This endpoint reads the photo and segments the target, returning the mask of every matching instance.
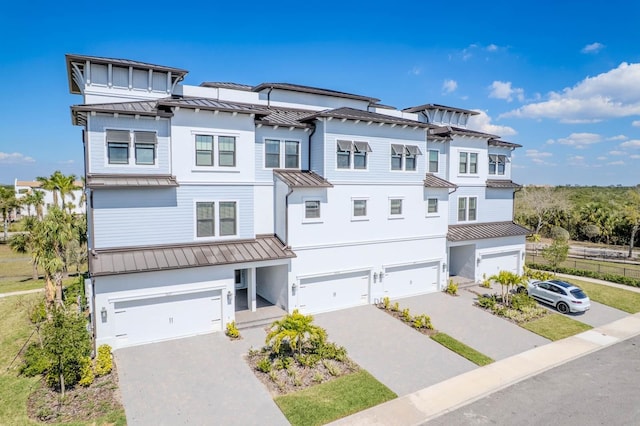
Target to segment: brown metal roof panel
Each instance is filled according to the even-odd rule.
[[[123,257],[124,259],[124,267],[126,271],[135,271],[136,269],[136,264],[132,254],[130,253],[125,253]]]
[[[486,181],[486,184],[488,188],[507,188],[511,189],[520,188],[522,186],[516,183],[511,180],[490,179]]]
[[[144,258],[147,265],[147,269],[158,269],[158,264],[154,255],[154,254],[153,250],[144,250],[143,253]]]
[[[207,258],[203,251],[201,247],[193,247],[193,249],[192,249],[196,259],[198,265],[204,266],[208,264]]]
[[[450,225],[448,230],[447,239],[450,241],[461,241],[481,239],[506,237],[509,236],[522,236],[530,234],[532,231],[513,222],[494,222],[488,223],[461,225]]]
[[[309,93],[353,99],[367,101],[371,103],[376,103],[380,101],[380,99],[333,90],[288,83],[262,83],[252,89],[255,92],[259,92],[266,89],[275,89],[288,90],[305,93]]]
[[[439,109],[443,109],[451,111],[466,113],[472,115],[478,115],[480,112],[460,108],[452,107],[436,104],[425,104],[403,109],[404,112],[417,112],[426,110]]]
[[[93,56],[74,54],[65,54],[67,62],[84,62],[89,61],[94,63],[109,64],[127,66],[131,66],[135,68],[151,68],[160,71],[169,71],[176,74],[186,74],[188,71],[178,68],[171,67],[143,62],[124,59]]]
[[[278,256],[278,247],[273,244],[273,240],[269,239],[257,239],[256,241],[259,245],[267,254],[269,258],[270,259],[277,258]]]
[[[179,266],[180,266],[174,249],[162,249],[163,253],[167,262],[168,268],[175,268]]]
[[[153,254],[159,269],[167,269],[169,265],[169,264],[164,254],[164,251],[160,249],[155,249],[157,250],[153,250]]]
[[[427,173],[424,182],[424,187],[441,188],[456,188],[456,185],[444,179],[440,178],[436,176],[431,173]]]

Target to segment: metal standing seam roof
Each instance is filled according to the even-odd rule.
[[[218,88],[222,88],[235,90],[248,91],[252,91],[253,87],[254,86],[237,83],[231,82],[204,82],[200,84],[201,87]]]
[[[157,100],[143,101],[115,103],[93,104],[83,104],[71,106],[72,116],[74,124],[85,124],[86,120],[84,113],[90,112],[107,113],[115,113],[146,116],[172,117],[172,112],[157,109]]]
[[[403,109],[404,112],[417,112],[426,110],[437,109],[443,109],[457,112],[466,113],[472,115],[478,115],[480,112],[453,107],[436,104],[424,104],[422,105],[414,106]]]
[[[326,188],[333,187],[333,185],[321,176],[312,171],[281,169],[277,169],[273,171],[274,175],[280,179],[291,188]]]
[[[260,115],[268,115],[269,111],[266,106],[228,101],[222,101],[209,98],[185,97],[183,98],[164,98],[157,101],[159,106],[181,107],[182,108],[208,110],[213,110],[229,112],[235,112]]]
[[[89,61],[93,63],[97,63],[119,65],[128,67],[141,68],[145,69],[149,68],[160,71],[171,72],[175,74],[186,74],[189,72],[183,69],[154,64],[131,60],[93,56],[73,54],[66,54],[65,56],[68,62],[84,62]]]
[[[259,119],[256,119],[256,124],[261,124],[273,126],[280,126],[304,128],[312,127],[312,125],[308,123],[304,123],[300,121],[318,112],[316,111],[289,109],[284,109],[271,107],[269,108],[270,114]]]
[[[359,95],[343,92],[309,86],[286,83],[262,83],[252,88],[254,92],[259,92],[268,89],[276,89],[287,90],[306,93],[315,94],[338,97],[357,100],[366,101],[370,103],[376,103],[380,101],[380,99]]]
[[[98,249],[89,256],[90,272],[92,276],[101,276],[136,273],[197,267],[212,266],[261,261],[285,259],[296,257],[295,253],[285,245],[274,235],[261,235],[254,239],[182,245],[122,248],[112,249]]]
[[[522,186],[516,183],[511,180],[490,179],[486,181],[487,188],[521,188]]]
[[[450,225],[448,228],[447,240],[451,241],[463,241],[514,236],[523,236],[531,234],[532,231],[511,221],[496,222],[472,224]]]
[[[518,148],[522,147],[522,145],[500,140],[494,139],[489,139],[488,144],[490,146],[504,147],[511,148]]]
[[[458,186],[444,179],[438,177],[430,173],[427,173],[424,182],[424,187],[439,188],[456,188]]]
[[[366,111],[346,107],[342,107],[336,109],[321,111],[311,115],[302,121],[311,120],[320,117],[329,117],[342,119],[357,120],[368,122],[369,121],[377,123],[403,125],[414,127],[429,128],[434,126],[417,121]]]
[[[95,174],[86,176],[87,188],[115,188],[138,187],[175,187],[179,186],[175,176],[167,175],[146,175]]]

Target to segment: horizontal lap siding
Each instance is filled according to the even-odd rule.
[[[301,129],[291,129],[282,127],[275,129],[270,126],[263,126],[255,129],[255,171],[256,181],[261,182],[273,182],[273,169],[269,168],[265,168],[265,160],[264,156],[265,146],[264,139],[291,140],[300,141],[300,168],[304,170],[308,169],[308,162],[309,146],[308,142],[310,130],[306,132]],[[281,143],[281,154],[284,152],[284,145]],[[284,158],[281,156],[281,168],[285,168],[282,162]]]
[[[255,237],[253,223],[253,188],[249,186],[183,186],[173,189],[155,189],[98,190],[94,192],[95,244],[95,248],[184,243],[195,242],[195,200],[229,201],[238,201],[237,222],[238,238],[251,238]]]
[[[130,116],[124,116],[116,117],[103,115],[89,116],[89,132],[88,136],[89,146],[88,152],[89,158],[89,174],[109,173],[136,174],[171,174],[169,157],[170,153],[169,121],[164,119],[159,120],[144,118],[136,119]],[[108,165],[105,129],[149,131],[157,132],[156,164],[152,166],[141,166],[135,164],[135,155],[133,142],[130,146],[130,163],[126,165]]]

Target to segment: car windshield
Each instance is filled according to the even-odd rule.
[[[584,299],[588,297],[586,295],[581,289],[577,288],[570,291],[573,296],[578,299]]]

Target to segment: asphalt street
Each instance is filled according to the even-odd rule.
[[[640,376],[640,335],[602,350],[578,359],[521,382],[428,422],[428,426],[439,425],[447,426],[488,424],[495,425],[547,425],[551,424],[576,425],[640,425],[640,394],[639,390]]]

